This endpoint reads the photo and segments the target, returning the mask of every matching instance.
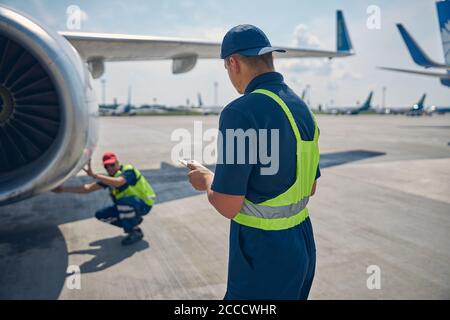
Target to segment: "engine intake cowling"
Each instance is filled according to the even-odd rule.
[[[15,42],[0,33],[0,99],[1,103],[0,112],[0,174],[18,170],[34,162],[47,152],[57,138],[61,122],[61,105],[55,85],[49,75],[36,58]]]
[[[82,61],[75,49],[64,38],[39,24],[32,19],[15,11],[0,6],[0,204],[17,201],[50,189],[61,183],[80,169],[92,152],[97,138],[95,120],[97,108],[86,65]]]

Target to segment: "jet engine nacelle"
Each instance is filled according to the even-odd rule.
[[[91,155],[97,140],[97,127],[96,120],[98,109],[91,82],[91,76],[86,65],[68,41],[58,34],[41,25],[32,19],[6,7],[0,7],[0,205],[20,200],[52,189],[79,171]]]

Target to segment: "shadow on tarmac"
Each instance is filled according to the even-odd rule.
[[[93,218],[96,210],[112,203],[107,191],[100,191],[85,195],[47,193],[24,201],[6,206],[0,207],[0,214],[2,221],[0,228],[0,299],[57,299],[66,280],[69,255],[84,254],[92,254],[93,258],[79,266],[82,273],[96,272],[104,270],[125,260],[137,252],[149,248],[149,244],[145,241],[128,248],[120,245],[120,237],[109,238],[96,241],[90,244],[92,248],[68,253],[66,242],[58,226],[76,221]],[[187,180],[187,169],[183,167],[177,167],[163,162],[160,169],[142,170],[143,175],[150,181],[158,197],[157,204],[197,195],[201,193],[193,189]],[[385,155],[381,152],[361,150],[352,150],[321,155],[320,165],[322,169]],[[92,181],[89,177],[73,177],[66,183],[70,186]],[[213,170],[214,166],[208,167]],[[102,223],[96,221],[92,223]]]
[[[83,263],[79,266],[81,273],[90,273],[104,270],[125,260],[140,251],[142,251],[150,247],[148,242],[144,239],[130,246],[121,246],[121,241],[124,236],[117,236],[115,237],[98,240],[89,244],[91,248],[89,249],[74,251],[67,254],[72,255],[83,255],[85,254],[92,255],[92,259]]]

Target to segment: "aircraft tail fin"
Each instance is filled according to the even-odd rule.
[[[343,13],[340,9],[337,12],[337,51],[340,52],[351,52],[353,51],[353,47],[347,27]]]
[[[417,106],[421,109],[425,108],[424,107],[424,103],[427,95],[426,94],[425,92],[419,101],[418,100]]]
[[[436,3],[439,23],[439,27],[443,49],[444,57],[446,65],[450,65],[450,0],[445,1],[441,1]]]
[[[203,105],[202,97],[200,93],[199,92],[197,98],[198,96],[198,106],[200,107],[204,106]]]
[[[431,60],[413,38],[402,24],[397,24],[397,27],[404,41],[413,60],[417,64],[426,68],[433,67],[439,64]]]
[[[371,107],[371,103],[373,96],[373,92],[372,90],[366,100],[361,107],[362,110],[367,110]]]

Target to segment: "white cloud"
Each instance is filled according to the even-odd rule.
[[[312,49],[316,49],[322,46],[322,43],[317,36],[316,36],[307,30],[309,29],[304,25],[302,24],[298,24],[294,29],[293,34],[293,38],[291,42],[293,46],[298,47],[308,48]]]
[[[34,7],[36,11],[42,18],[47,25],[51,25],[53,26],[57,24],[57,18],[49,12],[46,7],[42,0],[32,0],[31,3]]]
[[[212,41],[216,41],[220,42],[222,41],[224,36],[228,30],[222,27],[212,27],[214,28],[209,28],[205,30],[204,28],[199,29],[199,32],[197,32],[201,38]]]
[[[280,70],[292,75],[304,74],[309,75],[324,76],[330,79],[360,79],[362,75],[348,68],[347,65],[339,61],[324,59],[307,58],[309,59],[292,59],[280,60],[277,64]],[[308,28],[302,24],[298,24],[294,29],[291,42],[293,46],[301,48],[314,49],[319,49],[323,47],[322,43],[318,37],[308,30]]]
[[[207,28],[203,27],[184,27],[182,28],[178,28],[173,30],[172,35],[178,37],[182,37],[199,39],[201,40],[221,42],[224,36],[228,30],[224,27],[211,27]]]

